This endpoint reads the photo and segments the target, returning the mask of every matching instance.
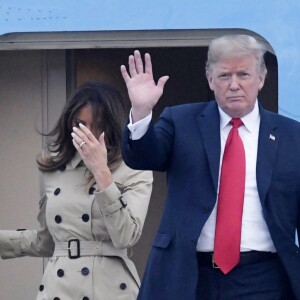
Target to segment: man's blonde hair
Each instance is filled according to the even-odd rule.
[[[257,61],[258,71],[261,77],[265,78],[267,71],[264,59],[264,55],[266,51],[265,45],[259,42],[253,37],[249,35],[238,34],[236,35],[225,35],[218,38],[212,40],[209,46],[207,59],[206,66],[206,72],[211,73],[214,64],[218,62],[220,59],[251,55],[255,57]]]

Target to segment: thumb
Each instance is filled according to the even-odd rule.
[[[169,76],[165,76],[161,77],[158,81],[157,86],[161,88],[162,89],[163,89],[165,84],[169,78]]]

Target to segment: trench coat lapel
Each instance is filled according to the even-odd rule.
[[[262,203],[265,201],[266,195],[271,183],[272,175],[275,163],[276,154],[277,152],[279,140],[280,140],[276,122],[274,120],[269,113],[267,113],[260,105],[260,118],[261,116],[258,142],[257,163],[256,170],[257,184],[259,196]]]
[[[221,145],[220,142],[220,118],[217,104],[214,100],[208,104],[207,108],[197,117],[198,126],[200,130],[207,156],[209,164],[210,171],[215,189],[216,193],[218,188],[218,181]]]

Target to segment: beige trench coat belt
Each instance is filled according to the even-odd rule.
[[[127,257],[127,249],[119,249],[115,248],[111,242],[95,241],[81,241],[77,239],[72,239],[67,242],[56,242],[54,251],[53,256],[58,257],[68,257],[72,259],[76,259],[82,256],[112,256]]]

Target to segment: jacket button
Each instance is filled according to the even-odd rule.
[[[40,285],[39,287],[39,291],[43,291],[44,289],[44,285]]]
[[[55,222],[58,224],[62,222],[62,219],[60,215],[56,215],[55,218]]]
[[[89,300],[89,297],[85,297],[87,296],[83,297],[83,299],[81,300]]]
[[[96,189],[93,187],[92,186],[89,190],[89,195],[93,195]]]
[[[61,189],[59,188],[57,188],[54,192],[55,197],[56,196],[60,193]]]
[[[123,290],[124,290],[128,287],[127,286],[125,283],[121,283],[120,285],[120,289]]]
[[[60,298],[59,297],[55,297],[54,300],[60,300]]]
[[[89,269],[87,267],[83,267],[85,268],[82,268],[81,273],[83,276],[87,276],[89,273]]]
[[[82,219],[84,222],[88,222],[89,220],[89,215],[88,214],[84,214],[82,215]]]
[[[57,170],[61,171],[65,171],[66,167],[66,166],[67,165],[63,164],[57,168],[59,169]]]
[[[62,269],[58,269],[57,274],[58,277],[63,277],[64,275],[64,270]]]

